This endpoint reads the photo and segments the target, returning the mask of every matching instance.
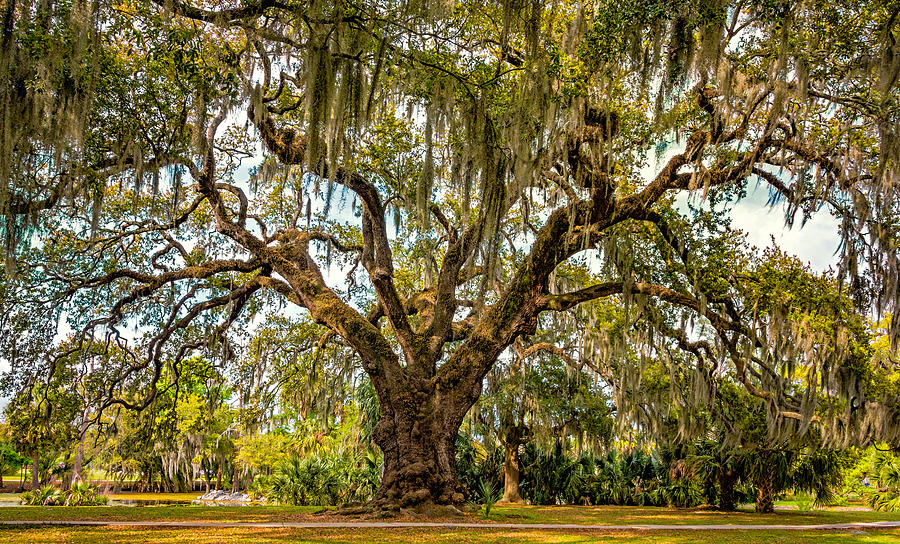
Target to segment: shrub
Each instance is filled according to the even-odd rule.
[[[83,482],[74,484],[65,494],[64,505],[69,506],[92,506],[105,505],[108,501],[108,497],[99,493],[98,487]]]
[[[674,480],[666,487],[664,492],[667,501],[669,505],[680,508],[692,507],[698,505],[702,500],[702,493],[698,484],[694,481],[688,478],[680,478]]]
[[[500,491],[493,486],[489,481],[481,480],[479,487],[480,502],[483,506],[483,514],[485,519],[489,519],[490,512],[493,506],[501,497]]]
[[[377,488],[380,477],[380,463],[376,456],[371,453],[365,456],[345,454],[343,455],[329,454],[304,457],[293,456],[275,466],[274,473],[260,490],[269,501],[292,505],[336,505],[369,499]]]
[[[22,504],[34,506],[54,506],[61,505],[63,501],[63,495],[61,491],[51,486],[47,485],[35,490],[26,491],[22,493],[20,497]]]
[[[892,455],[881,454],[876,456],[873,467],[876,472],[877,479],[879,484],[879,489],[871,493],[869,497],[869,501],[872,508],[879,511],[892,512],[900,510],[900,459]]]
[[[36,490],[25,491],[20,496],[21,503],[25,505],[38,506],[94,506],[107,504],[109,498],[99,493],[98,487],[85,483],[73,484],[71,489],[64,492],[48,485]]]

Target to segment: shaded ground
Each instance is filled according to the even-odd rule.
[[[236,542],[271,543],[289,542],[304,543],[428,544],[442,542],[454,542],[472,544],[492,543],[515,544],[539,544],[543,543],[574,544],[604,542],[619,544],[682,544],[697,543],[701,544],[738,543],[761,544],[791,543],[806,544],[837,544],[849,541],[874,544],[896,544],[900,539],[900,531],[873,530],[860,535],[845,531],[806,531],[798,532],[776,531],[742,532],[673,531],[663,534],[651,534],[641,531],[619,531],[615,532],[524,530],[380,529],[356,530],[336,529],[318,529],[310,530],[278,528],[262,529],[232,529],[206,528],[189,530],[190,543],[207,544]],[[58,543],[94,543],[113,544],[125,542],[151,542],[181,544],[186,542],[186,530],[170,529],[88,527],[63,528],[57,527],[25,528],[21,527],[0,527],[0,543],[21,544],[37,542]]]

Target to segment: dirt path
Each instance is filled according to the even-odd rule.
[[[21,521],[8,520],[0,521],[0,525],[29,526],[130,526],[169,528],[298,528],[305,529],[328,528],[363,529],[412,528],[468,529],[561,530],[634,531],[736,531],[759,530],[785,530],[792,531],[881,529],[900,528],[900,521],[862,522],[804,525],[751,524],[737,525],[660,525],[650,524],[628,525],[552,524],[422,522],[209,522],[181,521],[112,521],[78,520],[52,521],[30,520]]]

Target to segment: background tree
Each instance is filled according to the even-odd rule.
[[[27,458],[20,455],[18,453],[10,442],[4,441],[0,441],[0,488],[3,488],[3,475],[13,469],[18,469],[27,463]]]
[[[499,363],[488,376],[483,396],[474,409],[474,417],[483,433],[494,438],[503,452],[503,502],[522,502],[522,497],[519,490],[521,448],[533,440],[548,445],[560,440],[573,440],[580,449],[590,450],[595,445],[608,446],[613,432],[613,420],[608,398],[604,393],[604,384],[590,373],[581,369],[565,349],[557,346],[560,342],[548,342],[551,338],[532,337],[530,344],[516,346],[514,359]]]
[[[79,405],[69,389],[68,381],[72,376],[60,368],[50,379],[49,383],[37,382],[27,389],[20,390],[19,394],[10,401],[6,408],[6,420],[17,450],[28,455],[31,460],[31,489],[37,489],[42,481],[50,477],[51,464],[56,460],[58,454],[67,448],[75,440],[75,429],[73,425]]]

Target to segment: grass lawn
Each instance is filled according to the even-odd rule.
[[[900,542],[900,530],[868,530],[859,535],[844,531],[602,531],[414,528],[392,529],[357,528],[347,529],[249,528],[196,528],[0,526],[0,542],[14,544],[38,542],[83,543],[155,542],[181,544],[187,542],[205,544],[236,542],[245,543],[310,542],[378,544],[382,543],[421,544],[442,542],[519,544],[608,542],[618,544],[707,544],[730,543],[769,544],[783,543],[836,544],[848,541],[881,544]],[[791,525],[837,523],[859,521],[900,521],[900,513],[825,511],[804,513],[784,511],[762,516],[751,512],[725,513],[657,508],[604,506],[594,507],[562,506],[503,506],[494,508],[490,521],[512,523],[573,523],[619,525],[642,524],[784,524]],[[0,507],[0,520],[137,520],[278,522],[301,521],[351,521],[355,518],[330,514],[317,514],[319,507],[259,506],[217,507],[197,506],[150,506],[142,507]],[[465,522],[483,522],[481,515],[470,514],[452,521]],[[398,520],[427,521],[402,515]]]
[[[633,532],[557,531],[500,530],[398,529],[385,530],[335,529],[225,529],[209,528],[174,529],[71,527],[48,527],[32,528],[0,527],[0,541],[7,544],[54,543],[94,543],[113,544],[123,542],[146,542],[184,544],[187,534],[191,543],[212,544],[235,542],[272,543],[288,542],[309,543],[421,544],[443,542],[479,544],[485,543],[524,544],[558,543],[565,544],[604,542],[619,544],[691,544],[747,543],[752,544],[837,544],[849,541],[876,544],[896,544],[900,539],[900,531],[868,531],[863,535],[841,532],[769,531],[747,532],[678,531],[663,533]]]
[[[712,511],[697,511],[661,508],[616,506],[498,506],[492,510],[491,521],[510,523],[562,523],[623,525],[662,524],[667,525],[704,524],[767,524],[802,525],[872,521],[900,521],[900,513],[892,513],[861,511],[814,511],[810,512],[782,511],[767,515],[761,515],[746,511],[727,513]],[[150,520],[272,522],[295,521],[348,521],[354,518],[332,515],[314,515],[321,507],[261,506],[153,506],[139,507],[114,506],[106,507],[0,507],[0,520],[116,520]],[[450,521],[484,522],[481,516],[473,513]],[[400,517],[398,521],[421,520],[417,518]]]
[[[200,492],[178,493],[153,493],[124,492],[109,494],[108,497],[115,500],[130,500],[153,501],[169,501],[190,502],[204,493]]]
[[[808,512],[788,511],[778,511],[773,514],[760,514],[747,510],[729,513],[710,510],[689,510],[669,508],[618,506],[598,506],[594,507],[576,506],[495,506],[490,517],[496,521],[524,523],[566,523],[619,525],[648,524],[680,525],[691,524],[771,524],[796,525],[875,521],[900,521],[900,512],[892,513],[865,511],[848,511],[820,510]]]

